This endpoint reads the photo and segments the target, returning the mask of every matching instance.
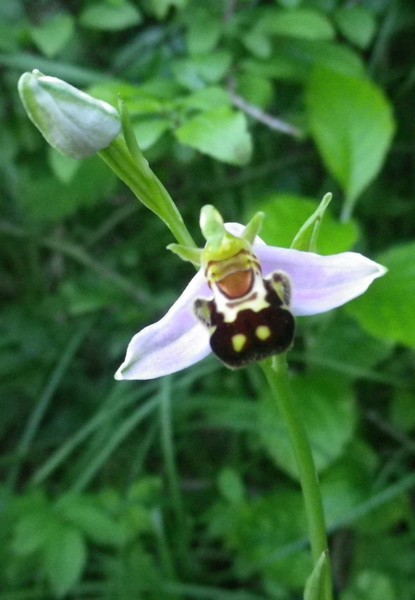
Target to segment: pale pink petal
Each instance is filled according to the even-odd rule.
[[[181,295],[161,320],[145,328],[133,337],[128,347],[125,360],[115,375],[115,379],[151,379],[179,371],[201,360],[211,352],[209,344],[209,332],[196,318],[193,312],[193,303],[196,298],[209,296],[209,290],[201,270],[193,278]]]
[[[338,307],[364,293],[372,282],[377,278],[385,274],[386,268],[358,253],[348,252],[335,255],[324,256],[309,252],[278,248],[255,243],[254,250],[260,260],[265,276],[275,270],[281,270],[287,273],[291,279],[292,289],[292,311],[297,316],[318,314]]]

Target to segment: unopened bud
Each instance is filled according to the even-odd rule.
[[[98,100],[57,78],[44,75],[37,70],[23,74],[18,83],[18,90],[25,109],[29,117],[45,138],[50,145],[64,155],[79,159],[88,157],[108,147],[121,131],[121,121],[118,112],[108,103]]]

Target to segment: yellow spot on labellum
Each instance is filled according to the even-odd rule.
[[[265,325],[261,325],[256,328],[255,333],[256,337],[263,341],[264,341],[270,337],[271,333],[270,328]]]
[[[232,338],[232,345],[235,352],[241,352],[247,340],[246,336],[243,334],[235,334]]]

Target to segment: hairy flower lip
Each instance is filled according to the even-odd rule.
[[[292,285],[292,310],[295,315],[300,316],[318,314],[338,307],[363,293],[375,279],[385,274],[387,270],[382,266],[358,253],[350,252],[327,256],[296,250],[268,246],[258,237],[253,248],[262,266],[264,277],[276,270],[284,271],[289,275]],[[193,303],[196,298],[210,298],[211,294],[201,269],[191,280],[183,292],[162,319],[146,327],[133,337],[128,347],[125,360],[116,373],[115,378],[119,380],[128,379],[146,380],[177,372],[203,359],[211,352],[208,331],[197,319],[193,313]],[[236,223],[229,223],[225,225],[229,232],[235,235],[240,235],[245,227]]]

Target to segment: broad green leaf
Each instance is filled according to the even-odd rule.
[[[72,525],[83,533],[87,538],[95,543],[114,546],[120,546],[124,540],[124,534],[122,528],[119,523],[106,512],[99,504],[94,497],[80,496],[69,494],[62,497],[57,505],[60,514],[65,522]]]
[[[53,594],[60,598],[66,595],[74,585],[78,584],[86,562],[86,546],[82,535],[79,530],[69,526],[61,524],[56,524],[55,528],[49,533],[48,540],[44,550],[43,561],[43,567]]]
[[[199,115],[189,120],[174,132],[179,141],[221,161],[236,165],[246,164],[250,160],[252,149],[252,144],[250,135],[247,129],[247,122],[244,114],[232,110],[226,107],[222,107]]]
[[[332,40],[335,36],[335,32],[332,25],[325,15],[313,9],[300,8],[287,10],[275,9],[266,9],[247,34],[243,35],[243,41],[246,47],[251,51],[253,55],[263,58],[268,58],[273,60],[279,54],[274,52],[273,36],[279,36],[285,38],[305,40]]]
[[[353,393],[346,379],[326,373],[320,375],[314,372],[307,375],[299,375],[292,379],[292,384],[298,405],[312,448],[317,470],[322,471],[342,455],[347,444],[353,436],[356,420],[356,410]],[[265,447],[278,466],[292,476],[297,478],[297,468],[288,433],[282,420],[275,399],[270,396],[265,396],[260,406],[260,433]]]
[[[30,512],[19,520],[16,527],[12,547],[13,551],[18,555],[25,556],[33,553],[40,549],[45,542],[47,538],[52,516],[50,508],[46,506]]]
[[[390,416],[389,420],[392,424],[395,427],[406,433],[408,433],[415,429],[415,394],[413,391],[405,390],[397,390],[394,395],[390,408]]]
[[[357,576],[351,587],[342,593],[340,600],[397,600],[398,596],[391,580],[388,576],[379,572],[366,570],[368,571],[361,571]]]
[[[228,51],[218,50],[218,51],[210,53],[206,55],[202,54],[193,57],[192,59],[197,69],[205,81],[209,83],[216,83],[225,77],[229,70],[232,62],[232,56]]]
[[[376,377],[375,366],[387,358],[393,350],[393,346],[389,343],[380,341],[377,337],[370,335],[360,327],[358,323],[343,311],[334,311],[326,315],[325,324],[313,332],[313,342],[306,352],[308,360],[310,364],[345,374],[351,378],[371,378],[372,374]]]
[[[394,247],[377,257],[377,261],[387,267],[389,271],[385,276],[375,281],[371,287],[365,294],[348,305],[347,311],[355,318],[366,331],[379,338],[391,342],[404,344],[411,347],[415,347],[415,312],[414,308],[415,288],[415,241]]]
[[[175,7],[179,9],[183,8],[188,2],[188,0],[147,0],[146,5],[147,10],[152,12],[158,19],[162,20],[167,16],[169,11],[171,7]]]
[[[214,15],[205,8],[207,7],[192,5],[187,24],[187,36],[186,36],[189,53],[195,55],[203,53],[209,53],[213,51],[220,37],[222,29],[222,20],[218,15]]]
[[[272,54],[272,50],[273,46],[271,37],[265,33],[262,29],[263,28],[255,27],[253,29],[244,35],[243,34],[242,40],[247,49],[256,57],[265,59],[269,59]]]
[[[41,52],[48,57],[51,58],[57,55],[73,37],[74,27],[74,21],[72,16],[68,14],[58,14],[43,24],[38,26],[32,27],[30,31],[33,40]]]
[[[183,98],[179,98],[177,102],[179,106],[193,110],[197,110],[206,111],[226,106],[230,106],[231,102],[227,91],[221,87],[217,86],[209,86],[192,93]]]
[[[113,31],[121,30],[136,26],[141,22],[141,14],[136,6],[127,0],[100,0],[86,5],[80,15],[80,23],[84,26],[93,29]]]
[[[219,473],[218,480],[218,486],[223,497],[227,499],[228,502],[233,503],[238,503],[243,501],[245,497],[245,490],[239,472],[229,467],[230,468],[225,468]]]
[[[115,187],[115,177],[101,160],[97,156],[82,161],[70,182],[66,184],[51,177],[50,173],[28,170],[22,179],[22,189],[19,201],[21,205],[35,221],[41,221],[52,222],[56,220],[75,213],[82,206],[91,206],[109,195]]]
[[[362,6],[345,6],[334,12],[334,19],[340,31],[350,42],[363,49],[367,48],[372,40],[376,30],[376,21],[373,12]]]
[[[394,129],[394,123],[390,105],[383,93],[375,84],[367,80],[350,77],[322,69],[316,69],[309,82],[307,96],[308,119],[311,132],[325,165],[343,188],[346,198],[347,216],[349,216],[354,203],[358,197],[376,176],[380,170],[390,145]]]
[[[274,93],[273,85],[268,78],[256,75],[253,73],[241,73],[236,78],[236,89],[240,95],[252,104],[264,109],[268,107],[272,101]]]
[[[48,161],[51,168],[54,173],[61,183],[68,184],[73,178],[80,167],[82,163],[78,160],[69,157],[60,153],[52,147],[48,147]]]
[[[207,54],[202,54],[188,58],[178,59],[172,65],[173,72],[178,82],[184,86],[191,90],[199,90],[205,88],[205,83],[212,84],[219,82],[226,75],[230,68],[232,58],[229,52],[220,50]]]
[[[134,122],[133,127],[137,141],[141,150],[146,150],[155,144],[165,132],[171,129],[172,125],[171,121],[164,119],[150,119]]]
[[[353,439],[347,448],[347,452],[327,469],[321,477],[321,491],[327,528],[334,527],[366,501],[373,495],[372,484],[373,478],[379,466],[377,456],[374,450],[362,442]]]
[[[323,67],[334,72],[355,77],[364,77],[364,66],[361,57],[350,48],[330,41],[315,41],[303,39],[288,39],[280,38],[277,43],[271,60],[254,60],[248,59],[243,62],[244,71],[260,76],[278,79],[284,79],[303,82],[308,81],[315,67]]]
[[[287,194],[275,194],[255,205],[255,211],[259,210],[264,212],[266,216],[261,230],[260,235],[268,244],[289,248],[295,236],[304,223],[318,207],[319,203],[313,199]],[[320,228],[317,244],[318,252],[322,254],[332,254],[350,250],[358,240],[359,230],[356,222],[340,223],[331,215],[329,206],[326,212]]]
[[[269,583],[298,588],[299,582],[303,582],[311,571],[310,556],[306,549],[292,548],[294,542],[306,535],[306,525],[301,491],[284,489],[283,480],[279,480],[277,492],[259,495],[252,494],[250,498],[241,502],[221,501],[217,506],[210,524],[211,529],[215,536],[221,535],[227,544],[237,556],[238,568],[245,578],[260,573]],[[285,599],[286,594],[277,596]]]
[[[261,18],[257,25],[263,31],[275,35],[315,40],[329,40],[333,39],[335,35],[335,31],[328,18],[322,13],[316,10],[305,8],[297,8],[299,9],[279,10],[278,9],[266,11],[265,15]]]

